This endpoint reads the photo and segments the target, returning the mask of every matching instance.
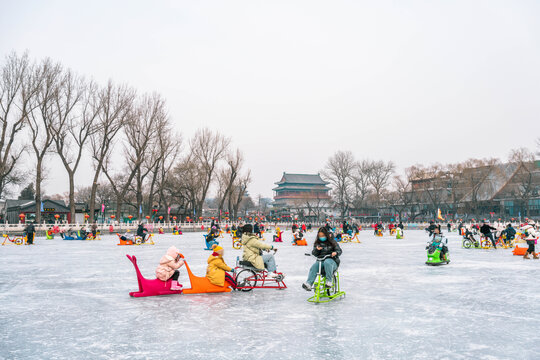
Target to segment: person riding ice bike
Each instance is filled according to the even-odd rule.
[[[324,227],[319,229],[312,253],[315,257],[320,258],[329,255],[331,256],[324,260],[322,264],[327,279],[326,286],[328,287],[332,287],[332,280],[334,272],[338,269],[340,262],[339,256],[342,254],[342,250],[337,242],[330,235],[328,231]],[[313,284],[314,283],[318,273],[319,265],[316,261],[310,268],[306,282],[301,285],[307,291],[311,291]]]
[[[443,236],[441,232],[439,227],[435,227],[433,230],[433,235],[425,248],[428,249],[431,247],[435,247],[439,249],[441,253],[441,260],[445,261],[447,260],[448,246],[447,248],[448,242],[447,238]]]

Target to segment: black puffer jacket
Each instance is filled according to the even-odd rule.
[[[337,253],[336,257],[331,257],[336,263],[339,267],[340,261],[339,257],[342,253],[342,250],[337,242],[333,241],[332,242],[328,240],[324,242],[321,242],[317,240],[314,245],[313,249],[312,254],[317,257],[323,257],[327,255],[331,255],[333,251]],[[318,250],[317,247],[318,246],[322,247],[322,250]]]

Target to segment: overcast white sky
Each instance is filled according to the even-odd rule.
[[[198,127],[207,126],[231,137],[235,145],[244,151],[253,176],[250,194],[272,196],[271,189],[283,171],[317,173],[335,150],[351,150],[359,158],[392,160],[401,168],[417,163],[462,161],[470,157],[506,157],[511,148],[523,146],[533,149],[540,132],[540,1],[274,1],[12,1],[0,0],[0,55],[28,50],[33,58],[50,57],[103,84],[109,78],[132,85],[141,92],[158,91],[167,98],[174,125],[188,138]],[[46,182],[47,194],[67,191],[67,178],[59,162],[50,160],[51,178]],[[80,171],[79,185],[90,184],[89,171]]]

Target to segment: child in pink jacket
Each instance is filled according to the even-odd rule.
[[[184,265],[184,260],[179,251],[175,246],[171,246],[167,251],[165,255],[160,259],[160,263],[156,270],[156,277],[162,281],[166,281],[172,278],[171,290],[182,290],[182,285],[178,283],[178,280],[180,272],[177,270]]]

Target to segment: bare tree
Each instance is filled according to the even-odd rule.
[[[164,194],[168,174],[175,164],[180,152],[180,150],[182,143],[182,139],[180,135],[175,135],[169,125],[163,125],[163,129],[160,131],[161,135],[157,138],[156,151],[153,160],[146,162],[145,166],[150,168],[151,179],[148,194],[148,203],[151,207],[157,195],[159,205],[167,209],[170,207],[171,203],[169,198]]]
[[[535,160],[534,153],[525,148],[512,149],[509,155],[509,162],[516,164],[516,169],[512,181],[515,186],[514,187],[515,192],[522,204],[522,208],[525,210],[524,215],[529,216],[530,209],[529,208],[529,200],[535,196],[538,196],[538,184],[540,179],[534,163]]]
[[[237,178],[231,190],[229,198],[229,209],[232,209],[233,217],[236,218],[241,205],[247,190],[248,185],[251,183],[251,173],[249,170],[246,175]]]
[[[55,105],[55,100],[63,86],[62,76],[63,72],[62,67],[58,64],[53,63],[50,59],[45,59],[35,70],[35,76],[41,80],[39,89],[34,97],[29,101],[33,102],[32,109],[28,114],[27,118],[30,130],[31,140],[31,147],[36,160],[35,197],[36,207],[35,211],[37,224],[41,222],[42,183],[44,176],[44,167],[43,160],[48,153],[49,149],[53,142],[53,124],[56,120],[58,116],[58,111]]]
[[[135,178],[135,187],[134,189],[137,209],[142,209],[143,197],[142,190],[144,180],[151,170],[153,166],[143,169],[142,165],[145,159],[153,149],[154,141],[158,136],[163,124],[167,121],[167,116],[165,108],[165,102],[161,96],[155,94],[151,95],[144,95],[129,119],[125,123],[123,129],[124,129],[126,138],[124,152],[124,158],[127,165],[122,170],[124,176],[119,174],[115,176],[112,174],[109,161],[105,161],[103,168],[104,173],[108,179],[116,195],[116,201],[117,205],[116,216],[119,220],[121,216],[121,211],[125,196],[132,185],[132,182]],[[142,214],[140,210],[137,215],[140,221]]]
[[[69,188],[69,198],[70,217],[73,222],[75,218],[75,175],[79,167],[83,152],[89,138],[93,131],[95,131],[94,122],[100,108],[95,104],[97,87],[94,83],[85,84],[84,80],[74,75],[70,70],[63,75],[62,86],[54,99],[57,117],[52,125],[52,129],[57,152],[68,174]]]
[[[370,182],[371,174],[373,167],[373,163],[368,160],[363,160],[358,162],[354,168],[352,175],[352,179],[354,187],[354,192],[353,205],[357,210],[363,207],[368,196],[371,190],[370,188],[371,184]]]
[[[353,195],[353,186],[352,177],[356,162],[351,151],[344,152],[342,151],[338,151],[328,159],[325,169],[322,172],[323,177],[331,184],[333,188],[332,192],[334,199],[334,201],[340,210],[341,218],[344,218],[350,207]]]
[[[110,80],[107,85],[98,91],[98,101],[96,105],[98,109],[97,114],[96,131],[90,136],[92,157],[94,162],[94,174],[89,207],[90,213],[90,222],[94,222],[94,216],[96,201],[96,196],[99,179],[105,163],[109,158],[117,135],[126,122],[130,119],[135,95],[135,91],[127,86],[116,86]]]
[[[387,163],[381,160],[379,161],[374,161],[371,165],[371,169],[370,173],[369,180],[375,192],[377,202],[380,202],[381,197],[385,188],[389,185],[390,179],[395,169],[395,165],[391,162]]]
[[[190,142],[190,147],[193,158],[200,168],[202,177],[200,179],[202,185],[202,189],[197,200],[195,210],[197,215],[201,215],[203,206],[209,189],[218,163],[225,155],[230,143],[230,139],[225,137],[217,132],[213,132],[206,128],[197,131]]]
[[[495,166],[499,163],[499,159],[470,159],[463,163],[462,179],[464,186],[468,192],[467,198],[468,202],[467,204],[469,212],[476,214],[477,218],[480,211],[480,203],[483,197],[483,194],[489,186],[485,184],[486,181],[493,172],[496,171]]]
[[[33,67],[30,63],[26,53],[19,58],[15,53],[12,53],[5,58],[5,62],[0,70],[0,183],[0,198],[4,195],[7,186],[19,183],[22,179],[21,174],[17,172],[17,166],[25,147],[18,141],[20,134],[24,127],[27,114],[33,110],[32,106],[38,106],[37,102],[31,101],[37,93],[41,79],[36,77]]]
[[[221,213],[227,198],[229,197],[232,189],[241,170],[243,163],[243,153],[238,149],[234,152],[226,155],[226,167],[219,172],[218,179],[219,186],[218,187],[218,196],[219,200],[218,205],[218,211],[220,215],[220,221],[221,219]],[[228,209],[229,211],[232,209]]]

